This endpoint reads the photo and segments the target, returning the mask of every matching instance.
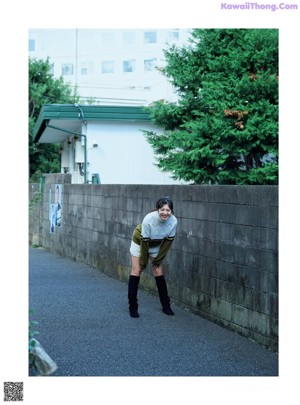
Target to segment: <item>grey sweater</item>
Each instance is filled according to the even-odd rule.
[[[146,215],[142,223],[137,226],[133,234],[132,240],[136,243],[140,245],[141,249],[140,263],[141,269],[144,269],[147,265],[149,257],[149,246],[160,246],[158,254],[153,260],[152,264],[155,266],[159,266],[162,262],[171,246],[176,234],[177,218],[172,214],[167,220],[162,220],[159,215],[157,210]]]

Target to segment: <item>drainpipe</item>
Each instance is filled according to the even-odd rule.
[[[62,128],[51,125],[49,125],[49,119],[46,123],[46,127],[62,131],[67,133],[84,137],[84,183],[87,183],[86,173],[87,163],[87,136],[81,133],[78,133],[73,131],[69,131]]]

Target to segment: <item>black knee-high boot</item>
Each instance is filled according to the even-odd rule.
[[[138,310],[138,301],[137,296],[138,286],[140,278],[141,277],[137,276],[130,275],[128,285],[128,292],[129,308],[130,316],[135,318],[139,317]]]
[[[174,315],[174,313],[171,308],[170,305],[170,300],[168,294],[167,286],[164,275],[159,276],[155,277],[156,283],[158,290],[160,300],[162,307],[163,312],[168,315]]]

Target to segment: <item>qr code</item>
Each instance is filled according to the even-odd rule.
[[[4,382],[4,401],[23,401],[23,382]]]

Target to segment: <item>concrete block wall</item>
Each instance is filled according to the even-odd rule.
[[[173,199],[175,214],[178,219],[177,235],[164,264],[171,300],[206,318],[243,335],[274,351],[278,349],[278,186],[193,186],[171,185],[74,185],[69,183],[69,179],[63,175],[47,175],[46,179],[43,203],[41,246],[75,260],[92,266],[122,281],[127,283],[131,265],[129,249],[131,236],[135,227],[150,210],[154,209],[156,200],[161,196],[169,196]],[[54,193],[55,183],[62,183],[62,223],[52,235],[49,230],[49,189]],[[149,265],[141,277],[140,285],[156,294],[156,287]],[[127,297],[124,297],[124,305],[127,305]]]
[[[29,185],[28,195],[29,199],[29,212],[28,216],[29,230],[29,243],[33,246],[37,246],[41,244],[42,228],[42,215],[43,213],[42,208],[42,204],[41,204],[43,197],[41,190],[41,185],[35,183]]]

